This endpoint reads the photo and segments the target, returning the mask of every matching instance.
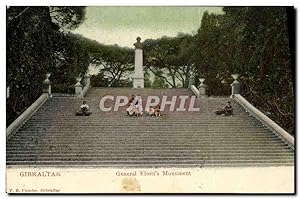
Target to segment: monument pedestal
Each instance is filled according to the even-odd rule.
[[[134,76],[132,77],[133,79],[133,87],[136,88],[144,88],[144,78],[142,77],[138,77]]]

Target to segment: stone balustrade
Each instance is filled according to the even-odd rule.
[[[77,83],[73,86],[75,86],[75,96],[78,97],[83,97],[83,85],[81,83],[82,78],[81,77],[77,77],[76,79]]]
[[[12,123],[8,126],[6,132],[6,136],[8,136],[14,132],[15,132],[36,112],[47,100],[49,96],[49,94],[44,93],[28,108]]]
[[[208,87],[204,84],[205,78],[200,78],[199,81],[200,81],[199,90],[199,96],[202,97],[206,97],[206,87]]]
[[[279,136],[285,141],[293,148],[294,148],[294,137],[292,136],[277,124],[272,120],[256,108],[251,104],[243,97],[239,94],[233,94],[234,99],[248,112],[252,114],[255,118],[259,120],[266,126]]]
[[[90,81],[90,77],[87,73],[84,77],[84,82],[82,86],[81,82],[82,78],[80,77],[78,77],[76,78],[77,82],[75,85],[75,97],[84,97],[88,90],[91,86]]]
[[[200,92],[199,91],[196,87],[195,85],[191,85],[191,87],[190,88],[195,95],[195,96],[199,97],[200,96]]]
[[[240,75],[238,74],[234,74],[230,75],[232,76],[234,80],[232,84],[231,85],[231,89],[232,87],[231,92],[231,97],[233,97],[235,93],[236,94],[240,94],[240,82],[236,79],[238,79]]]
[[[49,79],[49,78],[51,75],[52,74],[48,73],[46,74],[46,78],[43,82],[43,93],[48,93],[50,98],[51,97],[52,97],[51,89],[51,85],[52,83]]]
[[[85,96],[87,92],[90,88],[91,86],[90,79],[90,75],[86,74],[84,77],[84,83],[83,92],[83,96]]]

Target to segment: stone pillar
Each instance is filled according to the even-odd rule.
[[[201,97],[205,97],[206,95],[206,88],[207,86],[203,83],[205,80],[205,78],[200,78],[199,81],[200,81],[199,92],[199,96]]]
[[[82,90],[83,86],[80,82],[82,79],[81,77],[78,77],[76,78],[77,82],[75,85],[75,96],[78,97],[83,97],[83,88]]]
[[[89,85],[90,85],[90,75],[86,74],[85,73],[84,80],[84,86]]]
[[[233,77],[234,81],[231,85],[231,96],[232,98],[234,94],[240,94],[240,82],[236,79],[238,79],[240,75],[238,74],[232,74],[231,76]]]
[[[52,83],[49,79],[49,78],[51,75],[52,74],[48,73],[46,74],[46,78],[43,82],[43,93],[48,93],[50,98],[51,96],[52,98],[51,89],[51,85]]]
[[[134,74],[132,78],[133,78],[133,87],[136,88],[144,88],[144,81],[143,64],[143,52],[142,47],[143,49],[143,44],[140,42],[141,38],[139,37],[137,37],[137,41],[138,42],[134,43],[135,49],[135,60],[134,65],[135,63],[135,69]]]

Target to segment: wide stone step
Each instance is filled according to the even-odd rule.
[[[206,162],[212,161],[208,158],[202,157],[198,156],[200,157],[146,157],[148,158],[142,157],[109,157],[111,158],[105,157],[105,161],[119,161],[136,162],[151,161],[151,160],[160,161],[171,161],[169,162],[176,161],[180,162],[183,161],[196,161],[196,160],[200,161],[202,160]],[[100,161],[98,162],[104,161],[103,159],[104,158],[86,157],[54,157],[56,158],[51,157],[47,158],[43,157],[27,157],[25,158],[19,158],[9,159],[6,161],[23,161],[21,160],[30,161],[61,161],[65,162],[86,161]],[[240,162],[244,161],[261,162],[285,162],[290,163],[294,161],[294,159],[288,158],[287,159],[281,158],[280,159],[276,158],[262,158],[260,159],[256,157],[252,158],[246,157],[248,158],[228,157],[219,157],[221,158],[214,157],[213,161],[234,161]]]
[[[54,137],[61,138],[65,137],[68,138],[82,138],[80,137],[87,138],[101,138],[105,137],[109,139],[116,137],[116,138],[121,137],[125,138],[134,136],[135,137],[146,137],[144,138],[155,136],[159,136],[167,138],[170,137],[175,137],[182,138],[180,137],[199,138],[204,138],[217,137],[227,140],[233,138],[248,138],[246,137],[261,138],[265,137],[272,138],[276,138],[277,134],[269,132],[219,132],[213,131],[197,132],[193,132],[193,135],[186,132],[183,132],[179,134],[175,134],[170,131],[158,132],[154,132],[136,131],[129,133],[125,131],[117,131],[113,130],[111,131],[104,131],[92,132],[87,131],[86,133],[77,131],[71,132],[66,131],[66,132],[62,131],[56,133],[43,131],[32,133],[25,133],[21,135],[11,137],[10,140],[17,138],[20,139],[33,138],[40,137],[41,139],[48,138],[56,138]]]
[[[73,144],[68,143],[64,144],[48,144],[44,146],[40,145],[29,144],[25,146],[11,145],[7,146],[7,152],[12,151],[20,150],[39,151],[45,150],[46,151],[50,151],[55,149],[64,151],[68,149],[69,150],[76,151],[94,149],[95,151],[99,149],[100,151],[101,149],[112,150],[114,147],[115,143],[95,143],[87,145],[88,144]],[[185,148],[191,151],[196,150],[208,150],[216,143],[211,143],[191,144],[187,145],[179,144],[175,144],[169,145],[169,143],[158,143],[154,144],[146,143],[139,144],[135,143],[128,144],[119,144],[118,147],[123,150],[127,150],[131,148],[138,150],[149,150],[154,148],[163,149],[167,147],[175,151],[179,151]],[[266,145],[260,144],[248,144],[252,146],[245,147],[241,144],[230,144],[230,146],[226,143],[220,143],[216,149],[218,151],[222,147],[224,151],[230,150],[234,147],[236,151],[244,148],[247,149],[253,148],[259,150],[259,148],[266,150],[267,149],[272,150],[281,149],[281,148],[285,149],[289,149],[287,145],[283,144],[274,143]]]
[[[187,146],[176,144],[178,145],[164,145],[158,144],[154,145],[148,144],[144,144],[141,146],[137,145],[131,146],[133,145],[122,145],[118,146],[118,150],[128,150],[133,149],[141,151],[146,150],[144,151],[151,150],[161,150],[172,149],[175,151],[179,151],[185,149],[192,151],[208,151],[219,150],[228,151],[233,150],[237,151],[245,149],[249,150],[257,147],[256,151],[269,150],[290,150],[287,145],[281,144],[280,146],[276,145],[271,145],[267,146],[263,145],[253,145],[249,146],[237,145],[231,145],[229,146],[225,144],[221,144],[217,146],[213,146],[209,144],[205,145],[199,145]],[[110,144],[92,145],[85,145],[75,144],[71,146],[66,144],[65,145],[35,146],[37,145],[23,146],[8,146],[6,151],[8,153],[16,151],[25,151],[29,152],[40,151],[58,151],[56,152],[63,151],[77,151],[84,150],[88,152],[94,151],[96,153],[100,150],[110,150],[106,152],[114,151],[115,145]]]
[[[121,160],[113,161],[33,161],[21,161],[16,161],[8,162],[8,165],[45,165],[52,166],[59,165],[67,166],[67,165],[71,166],[78,165],[83,166],[88,165],[105,167],[106,166],[114,166],[131,167],[129,166],[138,167],[166,167],[170,166],[179,167],[184,167],[185,164],[187,168],[188,167],[207,167],[219,165],[220,166],[234,166],[232,165],[241,166],[268,166],[275,165],[273,166],[286,165],[293,165],[293,162],[280,161],[276,160],[271,161],[269,160],[264,161],[264,160],[260,161],[246,160],[226,160],[211,161],[209,160],[205,161],[201,160],[190,160],[184,161],[172,160],[157,161],[153,160],[141,161],[119,161]]]
[[[49,134],[57,135],[61,134],[66,133],[70,135],[74,134],[77,135],[83,135],[88,133],[97,134],[108,134],[112,133],[114,135],[121,134],[125,135],[138,134],[144,134],[153,135],[158,134],[162,135],[167,134],[171,134],[172,131],[174,135],[187,134],[197,134],[201,135],[203,133],[207,135],[217,133],[222,134],[222,133],[233,134],[238,133],[246,135],[249,134],[271,134],[273,133],[265,129],[246,129],[243,132],[242,129],[237,129],[234,131],[225,128],[221,130],[217,130],[210,128],[205,127],[199,128],[193,129],[195,130],[184,128],[177,131],[173,129],[167,128],[160,128],[150,127],[146,129],[141,127],[139,128],[118,128],[116,129],[112,127],[104,127],[100,129],[96,128],[88,127],[83,131],[77,128],[70,131],[71,127],[59,128],[61,129],[55,128],[56,129],[51,128],[43,129],[24,129],[20,135],[27,135],[44,134],[48,133]],[[17,136],[17,134],[14,135]]]
[[[93,114],[89,116],[77,116],[73,113],[66,115],[60,115],[56,114],[54,118],[50,113],[48,116],[42,115],[36,115],[31,118],[29,122],[45,122],[45,123],[53,121],[62,122],[84,121],[88,121],[92,123],[105,123],[110,122],[108,123],[114,122],[121,123],[130,122],[134,123],[145,122],[151,123],[168,122],[175,122],[177,121],[181,123],[214,123],[218,122],[225,123],[243,122],[251,124],[255,123],[259,124],[261,123],[253,118],[252,120],[247,114],[242,116],[238,115],[230,117],[228,116],[218,116],[212,115],[212,116],[201,114],[195,117],[193,114],[193,120],[187,117],[192,113],[177,113],[177,115],[184,116],[180,118],[182,119],[177,118],[173,118],[168,116],[154,117],[150,117],[145,115],[140,117],[131,117],[124,114],[118,114],[114,113],[106,114]],[[117,116],[113,119],[110,117],[103,117],[106,116]],[[61,121],[61,119],[65,119],[65,121]]]
[[[211,156],[216,155],[220,156],[226,154],[229,156],[241,156],[242,151],[246,157],[246,155],[253,155],[255,156],[258,155],[263,156],[261,157],[268,156],[281,157],[281,154],[288,155],[285,153],[290,153],[292,152],[288,149],[274,149],[274,153],[270,154],[269,152],[268,154],[266,149],[265,149],[254,151],[247,151],[239,150],[236,152],[232,150],[230,151],[225,150],[221,151],[218,149],[215,151],[211,151],[200,149],[202,150],[194,150],[190,151],[186,150],[174,151],[163,151],[163,149],[151,150],[143,150],[145,151],[140,150],[129,152],[126,150],[119,152],[115,150],[112,150],[111,153],[107,151],[103,150],[98,150],[96,149],[95,151],[89,150],[85,151],[87,152],[83,152],[76,150],[66,150],[68,149],[58,151],[54,149],[55,150],[48,150],[50,151],[44,150],[19,150],[13,151],[14,153],[9,155],[9,157],[16,157],[13,155],[26,155],[30,156],[32,154],[45,154],[45,153],[54,155],[55,154],[62,155],[73,154],[77,154],[77,155],[81,154],[89,156],[94,155],[100,154],[107,155],[123,155],[121,156],[131,155],[135,156],[136,155],[149,155],[153,154],[160,155],[171,155],[169,156],[187,155],[191,154],[206,155]],[[279,153],[277,154],[273,154],[275,153]]]
[[[60,126],[56,126],[54,129],[52,125],[39,127],[37,126],[25,126],[27,127],[20,130],[25,131],[49,131],[68,130],[73,127],[74,128],[71,130],[77,131],[84,130],[82,129],[89,131],[96,131],[123,130],[126,132],[135,130],[148,132],[152,130],[153,129],[157,129],[161,131],[170,131],[170,129],[174,130],[175,129],[179,129],[175,132],[180,132],[179,130],[184,131],[194,132],[213,131],[225,131],[223,132],[241,131],[246,132],[244,131],[257,132],[262,132],[262,131],[266,132],[270,131],[267,129],[262,127],[258,127],[252,126],[254,127],[240,126],[242,125],[236,126],[229,126],[223,125],[225,126],[207,126],[205,125],[201,126],[201,125],[197,126],[177,125],[171,125],[166,129],[165,127],[168,125],[132,125],[128,126],[124,125],[120,126],[106,125],[101,126],[83,125],[73,125],[72,127],[71,123],[70,125]]]
[[[56,139],[32,139],[24,140],[24,143],[29,144],[47,143],[47,142],[52,144],[57,143],[83,143],[81,144],[88,143],[86,144],[92,143],[107,142],[105,143],[114,142],[119,142],[123,143],[132,142],[139,143],[150,142],[158,142],[161,140],[159,139],[144,139],[140,138],[134,139],[126,137],[127,138],[118,137],[120,138],[104,139],[98,138],[94,138],[94,140],[81,138],[82,139],[70,139],[66,138]],[[212,140],[206,139],[201,140],[183,139],[178,139],[172,138],[174,139],[161,139],[162,142],[174,141],[182,143],[183,142],[188,144],[189,143],[206,143],[210,142],[215,143],[215,142],[226,143],[232,143],[241,142],[242,139],[224,140],[223,140],[219,138],[212,138]],[[252,139],[248,138],[250,139],[243,139],[243,141],[247,142],[258,143],[262,143],[264,144],[269,142],[276,143],[278,142],[285,143],[281,141],[281,140],[273,138],[274,139],[269,139],[265,138],[261,140],[259,139]],[[19,144],[23,143],[23,140],[12,140],[11,142],[6,145],[9,146],[12,144]],[[86,141],[86,140],[90,140],[91,141]]]
[[[245,136],[241,133],[235,133],[229,134],[223,133],[215,134],[211,133],[209,136],[205,136],[205,133],[201,133],[193,135],[182,134],[177,137],[177,136],[165,134],[162,135],[158,134],[154,134],[148,135],[138,134],[139,132],[134,133],[129,135],[117,134],[119,132],[113,133],[112,132],[107,134],[105,133],[97,133],[90,135],[82,134],[84,135],[78,134],[70,134],[65,136],[61,135],[45,135],[41,134],[37,135],[29,135],[24,136],[12,137],[8,141],[26,141],[33,140],[31,141],[46,140],[53,140],[53,141],[62,139],[65,140],[65,139],[80,140],[86,139],[87,140],[100,139],[115,140],[113,139],[120,140],[120,139],[133,140],[131,139],[139,140],[143,139],[148,140],[166,139],[173,140],[176,138],[179,140],[189,140],[196,139],[209,140],[211,139],[223,141],[232,140],[239,141],[252,139],[261,140],[267,139],[269,140],[276,139],[276,140],[280,139],[271,134],[258,133],[254,134],[254,133],[245,134]]]
[[[294,166],[294,164],[292,163],[257,163],[245,162],[241,163],[241,162],[237,163],[233,162],[225,163],[220,164],[219,162],[207,163],[205,165],[201,165],[201,163],[195,163],[191,162],[187,163],[162,163],[154,164],[150,165],[146,163],[138,164],[125,164],[127,165],[121,164],[120,165],[114,164],[106,164],[108,163],[101,164],[97,164],[86,162],[80,162],[77,164],[70,164],[72,165],[66,164],[57,164],[56,162],[52,163],[45,163],[47,164],[42,163],[38,164],[35,161],[34,163],[25,161],[18,161],[16,162],[11,162],[7,163],[7,167],[24,166],[31,167],[29,166],[35,167],[36,165],[42,168],[43,167],[68,167],[78,167],[80,168],[84,166],[84,167],[105,168],[139,168],[204,168],[202,167],[208,168],[213,167],[211,168],[222,167],[266,167],[277,166],[275,167],[282,166]]]
[[[224,155],[216,154],[199,154],[201,153],[195,154],[196,153],[188,154],[179,154],[175,153],[171,154],[152,154],[148,153],[145,157],[152,158],[182,158],[180,159],[188,158],[192,158],[199,157],[207,159],[213,158],[216,159],[271,159],[290,159],[288,160],[294,159],[294,156],[288,155],[263,155],[265,156],[259,155],[241,155],[235,154],[227,155],[229,154]],[[135,159],[144,158],[143,154],[134,154],[136,155],[130,154],[78,154],[74,155],[66,154],[55,154],[47,155],[43,154],[35,155],[24,155],[18,154],[20,155],[11,156],[7,156],[5,157],[9,160],[15,160],[15,159],[19,160],[27,158],[26,159],[26,160],[33,159],[37,159],[42,160],[40,159],[46,158],[53,159],[60,158],[91,159],[99,159],[106,158],[104,159],[117,158],[128,158]]]
[[[146,152],[148,157],[149,156],[161,156],[159,157],[166,156],[179,156],[184,155],[193,156],[197,155],[208,156],[221,157],[225,157],[229,156],[230,157],[234,156],[241,157],[256,157],[265,158],[265,157],[294,158],[294,155],[290,153],[290,151],[273,152],[265,151],[252,151],[248,152],[240,151],[233,151],[230,153],[222,151],[191,151],[187,153],[187,151],[181,151],[167,150],[162,153],[158,151],[154,151],[157,153],[153,153],[153,151],[143,151],[144,153],[134,153],[131,151],[112,151],[112,152],[108,154],[102,153],[94,153],[80,152],[76,153],[72,152],[66,153],[55,153],[51,152],[51,153],[46,151],[39,153],[21,153],[23,152],[12,154],[6,154],[6,157],[31,157],[29,156],[48,157],[65,156],[90,157],[88,156],[95,157],[99,157],[114,156],[123,155],[121,156],[122,158],[125,154],[126,156],[127,157],[135,157],[138,155],[144,155]]]
[[[44,110],[47,113],[43,114],[38,114],[33,116],[32,119],[36,120],[41,119],[41,121],[48,120],[55,120],[66,119],[67,122],[68,119],[81,120],[88,120],[101,122],[102,121],[111,121],[112,117],[114,117],[115,121],[150,121],[148,122],[155,121],[159,122],[163,120],[170,121],[176,121],[187,122],[190,120],[191,122],[196,121],[203,121],[207,120],[218,121],[241,121],[245,120],[251,122],[258,122],[255,119],[247,114],[241,114],[245,112],[235,114],[231,117],[232,116],[218,116],[213,113],[211,114],[207,113],[191,112],[168,112],[160,117],[150,117],[145,115],[138,117],[131,117],[127,115],[125,111],[123,112],[94,112],[89,116],[76,116],[74,112],[78,110],[78,108],[73,111],[69,112],[66,114],[57,114],[57,111],[53,110],[53,112]],[[181,116],[185,117],[177,118],[179,117],[173,118],[172,115]],[[192,115],[192,121],[190,116],[188,115]],[[53,115],[57,116],[54,119]]]
[[[74,143],[79,142],[83,144],[86,143],[88,144],[92,142],[98,142],[98,140],[101,140],[101,142],[123,142],[123,143],[132,141],[132,138],[124,137],[120,137],[116,138],[116,137],[110,139],[106,137],[94,137],[94,139],[88,138],[68,138],[63,137],[61,138],[55,138],[33,139],[27,138],[27,140],[23,139],[11,139],[8,145],[14,144],[18,144],[22,143],[26,144],[39,143],[48,143],[46,142],[53,143]],[[206,142],[213,142],[230,143],[242,141],[256,143],[265,143],[272,142],[278,143],[278,142],[282,143],[283,142],[279,139],[273,138],[274,139],[266,138],[255,138],[257,139],[249,138],[236,138],[229,140],[224,140],[221,138],[212,138],[208,139],[208,138],[199,139],[193,138],[195,139],[188,138],[184,139],[184,137],[180,138],[176,136],[176,139],[168,137],[169,138],[161,138],[158,140],[164,142],[169,141],[174,141],[190,143],[197,142],[201,143]],[[152,142],[156,140],[151,137],[145,138],[144,136],[143,138],[139,138],[135,139],[137,143],[138,142]]]
[[[42,126],[42,128],[38,126],[33,126],[27,125],[21,130],[29,130],[33,131],[40,130],[55,130],[57,129],[62,130],[66,129],[66,130],[73,127],[74,130],[79,130],[83,129],[90,130],[103,130],[102,127],[106,130],[117,129],[121,129],[125,130],[124,128],[132,130],[143,130],[148,131],[152,130],[148,128],[151,128],[160,129],[163,131],[167,125],[150,125],[145,128],[145,125],[122,125],[118,125],[114,126],[113,124],[111,125],[72,125],[74,126],[65,124],[67,125],[63,126],[57,126],[54,128],[50,125],[45,126],[47,125]],[[193,131],[214,130],[218,130],[229,131],[233,129],[237,131],[260,131],[264,130],[267,131],[267,129],[262,127],[250,127],[239,125],[231,125],[233,126],[228,125],[212,126],[214,125],[209,126],[205,125],[201,126],[201,125],[196,126],[190,125],[192,126],[184,125],[169,125],[168,129],[178,129],[185,131],[193,132]],[[244,129],[239,129],[239,128],[243,128]]]
[[[101,139],[105,137],[106,139],[122,138],[127,139],[125,138],[143,139],[143,138],[147,139],[152,137],[154,139],[159,137],[169,139],[175,138],[182,139],[180,138],[187,139],[202,139],[206,138],[208,139],[219,138],[225,140],[239,139],[248,138],[274,138],[278,139],[276,135],[268,132],[229,132],[200,132],[192,133],[194,134],[183,133],[175,135],[170,132],[149,133],[141,132],[137,131],[129,133],[120,131],[102,132],[103,131],[95,132],[88,132],[84,133],[75,131],[77,132],[62,132],[59,134],[54,133],[50,135],[46,132],[40,133],[29,133],[12,137],[8,140],[18,139],[19,140],[25,139],[24,140],[40,138],[41,139],[48,139],[55,138],[59,139],[68,138],[79,139],[83,138],[90,139],[96,138]]]
[[[289,149],[276,149],[271,152],[265,149],[257,150],[251,150],[243,149],[237,151],[233,149],[229,150],[215,149],[217,150],[192,150],[182,149],[179,151],[175,151],[171,149],[166,149],[144,150],[137,150],[133,149],[123,150],[122,151],[118,150],[114,150],[108,151],[104,150],[99,150],[91,151],[93,150],[75,151],[68,150],[64,151],[59,151],[55,150],[47,151],[17,150],[12,154],[6,154],[12,157],[15,155],[30,156],[36,154],[65,155],[69,154],[84,155],[95,155],[99,154],[108,155],[140,155],[159,154],[174,155],[179,154],[183,154],[188,155],[186,154],[209,155],[209,156],[216,155],[232,156],[236,155],[238,156],[245,155],[251,155],[270,156],[274,155],[275,156],[286,155],[290,154],[290,156],[294,156]]]
[[[107,151],[104,147],[101,151],[101,149],[86,149],[84,148],[80,150],[85,150],[84,155],[85,153],[92,154],[144,154],[157,153],[164,154],[166,149],[160,148],[154,150],[148,149],[142,150],[134,148],[136,151],[129,152],[130,148],[126,149],[122,149],[125,151],[119,152],[115,150]],[[20,154],[29,154],[44,153],[63,154],[74,153],[78,154],[82,154],[83,153],[79,150],[73,150],[66,147],[63,149],[59,149],[55,148],[52,150],[38,150],[24,149],[8,150],[7,153]],[[221,148],[217,148],[216,150],[201,149],[197,148],[199,149],[187,150],[182,149],[180,150],[173,150],[173,154],[176,153],[189,153],[212,154],[221,154],[228,153],[229,155],[236,154],[234,149],[230,149],[221,151],[219,150],[223,150]],[[243,150],[241,149],[236,151],[239,153],[243,152],[247,154],[251,154],[255,153],[260,154],[263,156],[267,153],[268,150],[273,150],[275,154],[276,153],[291,153],[291,150],[287,148],[279,149],[273,149],[265,148],[263,149],[251,151]],[[172,151],[166,151],[167,154],[172,153]]]
[[[27,138],[26,140],[22,139],[13,139],[6,145],[8,146],[12,144],[16,144],[25,143],[29,144],[36,143],[43,143],[47,142],[52,143],[61,143],[65,142],[66,143],[71,141],[71,143],[78,143],[76,142],[87,143],[94,142],[96,138],[96,140],[101,140],[102,142],[119,141],[124,143],[125,142],[132,140],[132,138],[128,137],[117,137],[109,139],[102,137],[94,137],[93,139],[89,138],[85,138],[83,137],[79,139],[78,138],[74,138],[68,137],[70,138],[61,137],[63,138],[45,138],[41,139],[35,138]],[[283,142],[278,138],[279,139],[273,138],[272,139],[265,137],[267,138],[243,138],[235,138],[231,140],[224,140],[221,138],[214,137],[216,138],[210,138],[216,142],[218,141],[227,143],[244,141],[251,142],[266,143],[270,141],[273,142]],[[175,138],[177,139],[171,138],[165,139],[161,138],[163,139],[158,139],[163,141],[170,140],[174,140],[186,142],[186,141],[190,141],[192,139],[185,139]],[[138,138],[136,139],[137,141],[142,140],[145,142],[149,141],[153,141],[157,140],[150,137],[148,138],[142,138],[144,139]],[[212,140],[208,139],[204,139],[200,141],[203,142],[209,142]],[[197,143],[197,140],[193,141]],[[59,140],[59,142],[55,141]],[[91,141],[86,141],[89,140]]]
[[[11,143],[18,142],[16,143],[23,142],[53,142],[73,142],[77,141],[82,143],[87,142],[87,143],[92,142],[106,141],[107,142],[111,141],[132,142],[132,141],[143,142],[159,140],[166,142],[167,141],[172,141],[176,140],[179,141],[183,141],[187,143],[192,142],[233,142],[245,141],[262,142],[264,143],[270,141],[278,141],[283,142],[280,138],[273,137],[268,135],[264,136],[254,136],[249,135],[244,137],[242,136],[237,136],[233,134],[227,137],[225,133],[222,137],[220,134],[218,135],[206,137],[203,133],[201,136],[196,135],[194,136],[188,136],[184,135],[176,137],[177,136],[168,136],[166,135],[162,136],[151,134],[157,138],[154,138],[150,136],[146,136],[133,134],[124,136],[120,135],[108,134],[99,134],[93,137],[79,136],[81,135],[75,136],[42,136],[38,137],[36,136],[18,137],[14,137],[10,139],[8,144]]]
[[[150,131],[147,129],[153,127],[157,128],[161,128],[161,130],[165,130],[166,125],[171,128],[180,128],[185,131],[193,132],[195,130],[212,129],[210,130],[216,129],[218,130],[223,128],[225,131],[230,128],[235,128],[235,130],[243,130],[237,128],[242,128],[246,130],[264,130],[268,131],[267,127],[261,125],[233,124],[201,124],[197,123],[193,124],[171,123],[157,123],[153,124],[149,123],[139,123],[141,124],[136,123],[118,124],[119,123],[114,124],[113,122],[110,124],[88,123],[77,123],[73,124],[69,123],[65,124],[56,124],[51,122],[47,124],[27,124],[23,126],[20,130],[33,130],[31,131],[40,130],[45,130],[49,129],[54,130],[59,128],[63,130],[65,128],[67,129],[71,127],[74,127],[74,130],[77,130],[75,127],[79,128],[78,130],[85,129],[101,130],[101,128],[111,129],[114,128],[119,129],[124,127],[134,129],[143,129],[146,131]]]
[[[7,145],[14,144],[26,143],[31,144],[35,143],[35,144],[48,142],[51,143],[85,143],[98,142],[96,143],[103,142],[123,142],[121,143],[129,142],[133,142],[138,143],[159,141],[166,142],[170,141],[173,142],[175,141],[187,143],[202,143],[213,142],[232,143],[244,141],[247,142],[263,143],[274,142],[278,142],[285,143],[280,138],[264,137],[250,137],[246,138],[240,137],[236,137],[232,139],[225,139],[222,137],[214,137],[199,139],[199,137],[191,137],[187,138],[181,137],[183,138],[177,137],[179,138],[171,137],[167,138],[162,136],[161,139],[157,138],[156,139],[149,137],[141,138],[143,137],[138,137],[134,138],[130,136],[126,137],[118,136],[120,137],[100,136],[102,137],[87,138],[83,137],[79,138],[71,137],[52,137],[36,138],[32,137],[22,138],[15,138],[11,139]]]
[[[100,163],[122,164],[133,164],[146,163],[146,162],[150,164],[161,163],[178,163],[197,162],[203,164],[216,163],[218,162],[223,163],[236,162],[234,163],[242,162],[263,163],[291,163],[294,161],[292,160],[286,160],[270,159],[272,160],[264,159],[258,159],[254,160],[248,159],[216,159],[212,160],[200,158],[177,158],[179,157],[171,158],[164,158],[166,157],[160,158],[157,157],[153,158],[139,158],[135,159],[121,158],[113,158],[105,160],[97,159],[85,159],[87,160],[81,159],[58,159],[40,160],[34,159],[30,160],[24,160],[30,162],[31,161],[38,164],[39,163],[50,163],[50,164],[55,162],[63,164],[77,164],[85,162],[88,163],[96,163],[102,164]],[[18,162],[23,161],[23,160],[14,160],[10,162]]]
[[[145,126],[149,127],[153,127],[162,128],[168,126],[171,128],[180,128],[184,130],[188,130],[191,131],[192,129],[197,130],[199,127],[199,131],[200,130],[204,128],[214,129],[227,128],[223,130],[235,128],[235,130],[242,130],[237,128],[243,128],[251,130],[256,130],[263,129],[267,130],[268,129],[263,126],[257,125],[253,125],[231,124],[180,124],[170,123],[162,124],[164,123],[158,124],[145,124],[141,123],[141,124],[134,123],[124,124],[114,124],[113,121],[110,125],[108,124],[83,123],[81,123],[73,124],[75,130],[76,130],[75,126],[81,129],[85,128],[90,129],[105,128],[109,129],[110,128],[122,128],[127,127],[133,129],[139,129],[143,128],[146,131]],[[49,123],[47,124],[26,124],[21,130],[25,130],[30,128],[31,130],[36,129],[50,128],[56,125],[54,129],[61,128],[61,129],[68,128],[72,127],[72,124],[62,124]]]

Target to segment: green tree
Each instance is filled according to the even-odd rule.
[[[156,74],[159,74],[155,76],[151,86],[153,88],[168,88],[168,84],[166,84],[164,78],[162,78],[162,71],[156,71]]]
[[[179,81],[183,87],[188,87],[188,80],[193,69],[194,64],[192,57],[193,42],[193,38],[191,35],[179,33],[177,37],[163,37],[155,40],[153,39],[148,39],[144,41],[144,57],[146,68],[150,71],[155,75],[162,79],[173,88],[177,87]],[[160,72],[163,71],[163,73]]]
[[[82,37],[81,35],[72,35],[75,39],[81,46],[83,48],[87,50],[89,54],[90,58],[90,62],[98,67],[101,74],[103,74],[103,80],[106,84],[107,80],[108,82],[107,86],[116,87],[123,86],[128,87],[132,83],[129,79],[130,74],[132,74],[134,69],[134,50],[130,48],[125,47],[121,47],[117,45],[105,45],[97,42],[97,41]]]
[[[63,15],[64,11],[57,12],[54,16],[59,17],[60,15],[61,21],[54,24],[50,9],[54,7],[35,7],[31,6],[27,7],[20,7],[12,6],[7,9],[7,86],[10,87],[10,96],[7,102],[7,126],[40,96],[42,89],[42,82],[45,78],[45,73],[55,71],[57,64],[66,58],[65,50],[61,43],[65,42],[64,34],[60,31],[61,27],[69,26],[74,28],[84,20],[83,15],[77,15],[78,12],[84,13],[84,7],[70,8],[64,12],[73,12],[68,14],[68,16],[76,16],[78,17],[67,18]]]
[[[129,74],[132,73],[133,69],[134,69],[133,62],[134,54],[133,49],[126,48],[122,48],[116,45],[112,46],[108,46],[102,45],[102,46],[99,53],[92,54],[92,63],[96,64],[99,68],[104,74],[104,75],[110,79],[110,82],[108,86],[116,87],[120,86],[121,80],[124,79],[128,78]]]
[[[146,88],[150,88],[152,84],[152,82],[150,78],[150,75],[148,71],[147,70],[144,74],[144,87]]]
[[[218,15],[205,13],[202,19],[201,26],[195,36],[197,45],[199,50],[194,52],[194,57],[196,68],[196,75],[206,77],[206,83],[209,87],[210,94],[215,95],[224,95],[229,89],[223,91],[221,81],[224,80],[231,82],[230,74],[235,73],[240,73],[241,75],[243,94],[249,101],[269,115],[273,120],[281,125],[293,134],[295,125],[294,120],[294,103],[293,78],[289,47],[288,29],[286,8],[282,7],[223,7],[224,14]]]

